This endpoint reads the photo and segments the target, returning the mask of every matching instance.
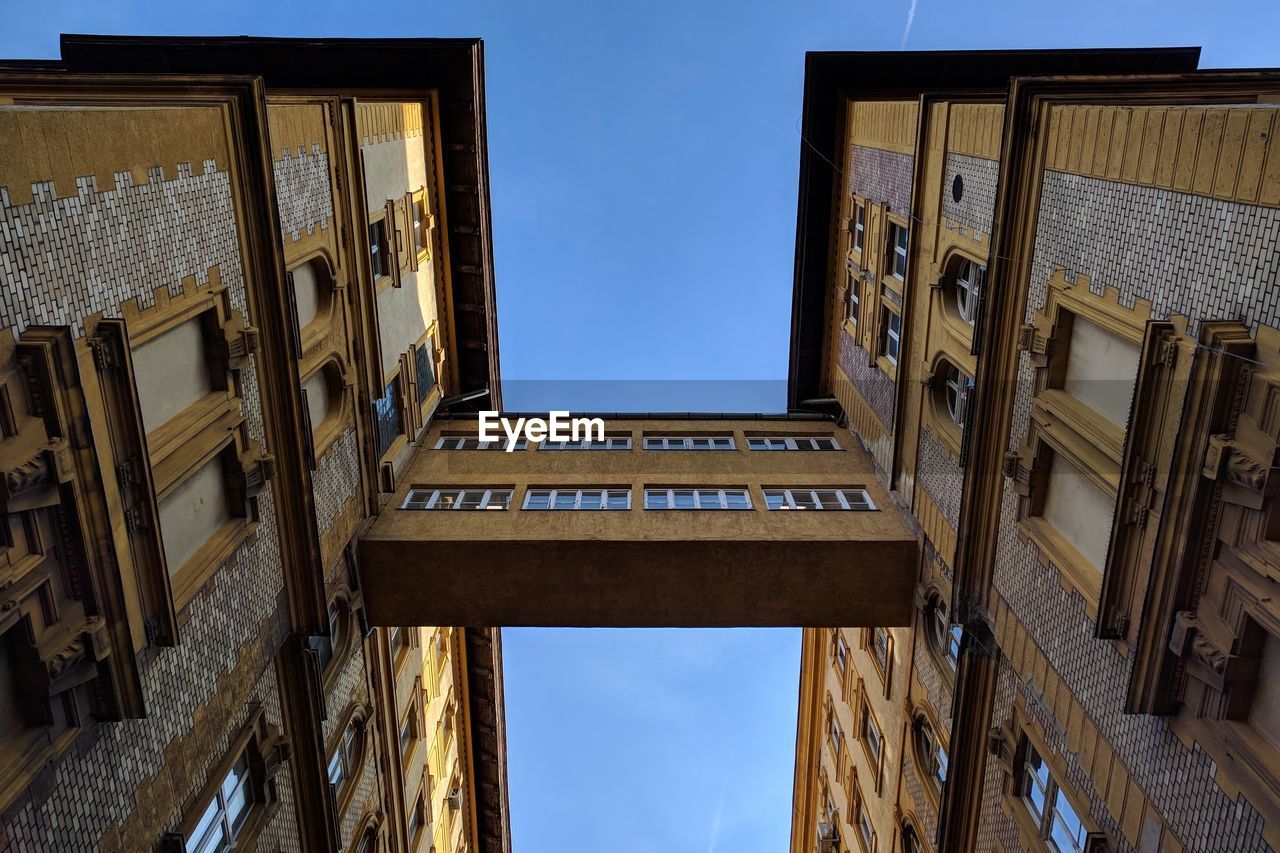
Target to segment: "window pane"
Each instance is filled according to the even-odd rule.
[[[791,490],[790,494],[796,509],[817,509],[818,505],[813,492],[809,490]]]
[[[737,510],[750,508],[750,503],[748,495],[745,491],[739,490],[732,490],[725,493],[727,508]]]
[[[629,508],[629,502],[630,492],[621,490],[609,490],[607,498],[607,508],[611,510],[625,510]]]
[[[525,509],[534,510],[544,510],[550,507],[551,494],[549,490],[533,490],[527,493],[525,504]]]
[[[645,506],[649,509],[666,509],[670,507],[670,502],[667,490],[646,490],[645,495]]]
[[[554,499],[554,508],[558,510],[570,510],[574,508],[577,496],[575,492],[561,491],[556,491]]]
[[[766,506],[771,510],[780,510],[786,506],[786,501],[784,492],[777,490],[766,490],[765,493]]]
[[[580,509],[585,510],[598,510],[602,508],[604,501],[602,492],[594,490],[590,490],[581,492],[579,504]]]
[[[691,509],[695,508],[695,493],[691,490],[674,490],[674,505],[676,509]]]

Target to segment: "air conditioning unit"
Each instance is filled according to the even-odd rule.
[[[446,799],[450,809],[459,810],[462,808],[462,803],[463,793],[461,787],[453,787],[450,791]]]
[[[839,853],[839,834],[836,826],[830,823],[820,822],[818,825],[818,853]]]

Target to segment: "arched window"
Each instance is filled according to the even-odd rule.
[[[954,263],[951,277],[953,285],[956,311],[962,320],[970,325],[974,324],[976,319],[981,289],[985,278],[986,268],[965,258],[960,258]]]
[[[904,822],[901,827],[902,853],[923,853],[923,849],[915,829],[912,824]]]
[[[955,429],[950,431],[954,439],[958,440],[965,427],[969,402],[973,386],[973,379],[944,356],[936,362],[931,385],[937,419],[941,421],[942,426],[948,428],[953,425]]]
[[[936,592],[926,603],[926,626],[928,642],[933,652],[944,661],[953,673],[957,668],[959,648],[963,630],[960,625],[951,625],[945,604]]]
[[[917,761],[923,773],[939,792],[946,780],[948,767],[948,757],[928,720],[922,715],[917,715],[913,725],[913,738]]]

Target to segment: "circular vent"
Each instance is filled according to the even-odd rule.
[[[958,203],[962,200],[964,189],[964,184],[962,176],[957,174],[954,179],[952,189],[953,200]]]

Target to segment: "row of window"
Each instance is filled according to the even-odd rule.
[[[762,490],[767,510],[873,511],[877,509],[865,489],[853,487],[843,488],[766,488]],[[747,488],[645,487],[643,508],[653,510],[751,510],[753,505]],[[510,487],[477,487],[410,489],[401,508],[409,510],[509,510],[514,490]],[[631,510],[631,490],[627,488],[601,488],[530,488],[526,490],[522,510]]]
[[[645,450],[670,450],[729,451],[738,449],[733,435],[707,436],[690,436],[664,435],[660,436],[644,436],[642,445]],[[752,451],[837,451],[842,449],[832,436],[793,436],[747,436],[747,448]],[[510,447],[514,450],[527,450],[528,442],[522,438],[515,440],[513,448],[511,439],[484,439],[474,436],[444,435],[436,441],[435,450],[506,450]],[[535,445],[541,450],[628,450],[632,448],[632,438],[628,435],[606,435],[602,440],[582,439],[558,441],[543,441]]]

